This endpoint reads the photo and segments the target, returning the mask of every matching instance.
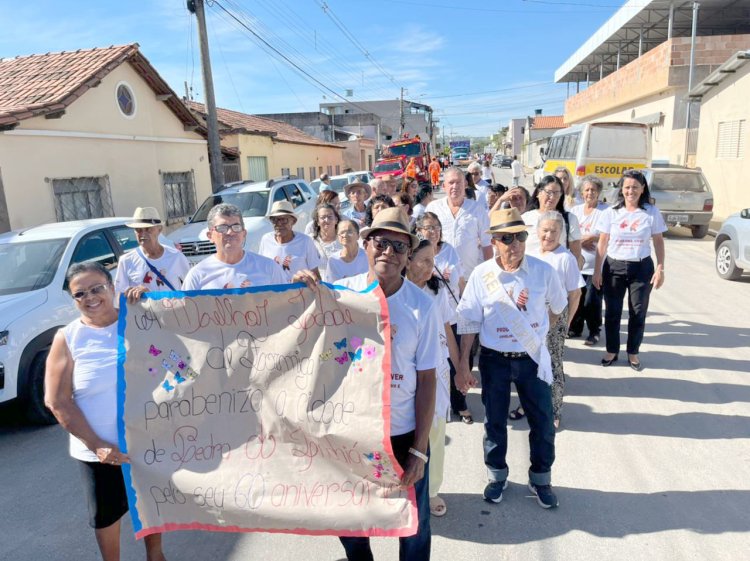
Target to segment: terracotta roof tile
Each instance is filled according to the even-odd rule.
[[[540,116],[534,118],[531,127],[533,129],[561,129],[566,127],[563,114],[556,116]]]
[[[197,126],[198,122],[140,52],[138,43],[127,45],[59,52],[0,59],[0,125],[14,124],[21,120],[64,109],[85,93],[88,89],[97,85],[110,72],[127,60],[158,94],[173,94],[166,104],[185,125]]]
[[[279,141],[283,142],[343,148],[334,144],[326,142],[305,133],[301,130],[287,123],[221,108],[217,108],[217,119],[229,130],[239,129],[253,133],[269,135]],[[188,106],[202,116],[206,115],[205,104],[189,101]]]

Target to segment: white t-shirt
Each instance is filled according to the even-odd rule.
[[[387,298],[391,328],[391,434],[394,436],[411,432],[416,429],[415,406],[415,399],[417,383],[417,371],[437,369],[442,356],[438,334],[438,329],[442,327],[437,309],[430,298],[411,282],[404,279],[402,286],[396,293]],[[339,284],[357,291],[364,290],[369,284],[367,280],[368,273],[340,280]]]
[[[139,253],[138,248],[130,251],[121,257],[119,261],[115,278],[115,294],[119,295],[130,287],[144,285],[152,292],[159,291],[166,291],[171,290],[148,266]],[[180,290],[183,282],[190,269],[190,264],[184,255],[174,248],[165,246],[163,255],[157,259],[148,259],[151,264],[171,283],[175,290]]]
[[[541,253],[534,256],[550,264],[557,273],[564,289],[569,293],[586,285],[579,270],[575,256],[560,244],[554,251],[546,253]]]
[[[567,304],[567,296],[554,269],[548,264],[537,258],[527,255],[517,270],[511,273],[504,271],[497,263],[495,259],[491,259],[478,266],[469,278],[457,310],[460,318],[459,328],[461,333],[479,332],[480,343],[484,346],[502,352],[525,352],[523,346],[510,332],[498,300],[491,300],[483,276],[488,273],[498,279],[541,340],[545,340],[549,325],[548,308],[555,314],[561,313]]]
[[[483,166],[482,169],[482,180],[486,181],[487,182],[491,182],[492,180],[493,171],[491,167],[487,167]]]
[[[578,220],[582,238],[594,234],[598,233],[595,227],[601,213],[609,207],[605,204],[600,202],[596,208],[587,216],[584,212],[585,205],[579,204],[571,208],[570,212],[575,215]],[[585,275],[593,275],[596,254],[596,250],[591,251],[582,247],[582,255],[584,258],[584,264],[581,272]]]
[[[332,242],[323,242],[322,240],[313,238],[313,241],[317,249],[320,258],[319,271],[322,279],[324,278],[324,274],[328,265],[329,260],[332,255],[338,252],[342,249],[342,246],[336,237]]]
[[[435,415],[436,419],[448,419],[450,410],[450,366],[448,361],[450,356],[445,327],[446,323],[450,324],[455,323],[455,307],[450,305],[447,290],[442,285],[437,294],[425,285],[422,290],[426,295],[432,299],[437,309],[440,324],[438,332],[443,358],[436,370],[437,379],[436,392]]]
[[[607,256],[617,260],[636,261],[650,256],[651,250],[650,241],[652,236],[660,234],[668,229],[658,208],[652,205],[646,205],[646,210],[639,208],[634,211],[628,211],[624,207],[619,209],[609,208],[603,211],[597,222],[596,228],[598,232],[610,235],[607,249]]]
[[[491,238],[487,231],[489,227],[489,217],[485,207],[480,201],[465,199],[462,205],[454,217],[449,207],[447,197],[432,202],[427,206],[427,210],[436,214],[440,220],[442,228],[443,240],[449,243],[457,252],[465,275],[468,276],[478,264],[484,261],[482,248],[491,245]]]
[[[183,283],[182,290],[190,290],[240,288],[244,281],[248,281],[247,286],[261,286],[283,284],[288,282],[281,268],[272,260],[257,254],[246,251],[242,260],[235,264],[228,264],[218,260],[217,255],[212,255],[200,262],[191,269]]]
[[[539,217],[543,213],[537,209],[524,212],[522,216],[525,223],[530,226],[526,243],[526,254],[537,255],[540,251],[540,246],[537,229]],[[569,213],[568,216],[570,236],[570,241],[577,241],[581,239],[581,233],[578,221],[575,215]],[[564,223],[559,241],[562,246],[567,248],[568,233]]]
[[[511,169],[512,177],[517,178],[515,177],[520,177],[523,173],[523,168],[521,163],[517,160],[513,160],[511,164]]]
[[[454,308],[458,305],[458,300],[460,300],[460,288],[459,281],[464,275],[458,255],[454,248],[448,242],[442,242],[438,253],[435,257],[435,265],[444,278],[448,277],[448,282],[453,295],[452,297],[450,293],[446,294],[450,303]],[[456,323],[455,317],[451,324]]]
[[[335,283],[340,280],[349,277],[355,276],[367,272],[369,268],[366,252],[360,247],[356,256],[350,263],[345,262],[341,257],[341,251],[336,252],[329,258],[327,268],[323,277],[323,280],[330,283]]]
[[[273,260],[281,266],[289,282],[296,272],[303,269],[313,269],[319,266],[321,260],[316,245],[309,236],[296,232],[291,241],[284,243],[278,243],[274,236],[274,232],[268,232],[261,237],[258,253]]]
[[[118,321],[104,328],[92,327],[84,324],[79,317],[62,329],[65,340],[74,362],[73,379],[73,400],[96,435],[107,443],[118,445],[117,419],[117,370],[118,348]],[[88,462],[99,462],[95,452],[89,450],[83,442],[71,434],[69,442],[69,452],[71,457]]]

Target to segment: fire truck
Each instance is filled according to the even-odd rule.
[[[384,147],[380,161],[387,160],[402,159],[404,170],[411,159],[414,158],[417,169],[417,179],[420,183],[424,182],[429,183],[428,167],[430,162],[430,157],[428,144],[422,141],[418,134],[411,138],[407,132],[401,138]]]

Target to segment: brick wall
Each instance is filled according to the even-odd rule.
[[[666,41],[623,67],[570,98],[566,101],[564,119],[566,123],[580,123],[616,110],[649,96],[668,90],[687,86],[691,37],[679,37]],[[696,66],[694,79],[700,80],[736,52],[750,48],[750,34],[696,37],[695,62]]]

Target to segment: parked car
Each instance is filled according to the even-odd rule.
[[[504,167],[511,168],[512,163],[514,159],[510,156],[504,155],[506,156],[503,156],[500,163],[500,167],[502,168]]]
[[[728,217],[722,225],[714,241],[716,256],[715,263],[717,273],[722,279],[737,280],[742,276],[744,269],[750,269],[750,207]]]
[[[654,202],[661,212],[666,223],[670,226],[680,226],[690,228],[693,238],[700,239],[707,235],[710,221],[713,215],[713,197],[711,189],[701,170],[674,166],[668,167],[660,166],[640,169],[646,178]],[[621,181],[614,187],[605,190],[603,194],[603,200],[611,204],[616,200]]]
[[[43,397],[45,362],[53,338],[56,332],[79,315],[66,288],[65,275],[70,265],[81,262],[98,261],[114,274],[119,258],[137,244],[134,230],[124,225],[133,219],[129,218],[107,218],[55,223],[0,234],[0,268],[4,272],[0,277],[0,403],[18,399],[21,410],[28,421],[37,424],[52,424],[57,421],[44,405]],[[169,243],[164,237],[161,242]]]
[[[250,251],[257,252],[262,235],[273,230],[271,222],[266,218],[273,203],[277,201],[286,200],[291,202],[298,217],[293,229],[303,232],[314,208],[316,194],[304,180],[288,177],[280,178],[257,182],[251,181],[243,181],[227,184],[224,189],[208,197],[201,205],[185,225],[170,233],[168,237],[183,253],[192,264],[196,263],[217,252],[215,246],[207,237],[207,215],[212,207],[221,203],[232,203],[241,209],[247,234],[245,246]]]
[[[340,175],[332,176],[330,185],[340,196],[343,201],[344,193],[344,186],[354,182],[358,182],[369,183],[374,177],[372,172],[366,170],[362,171],[348,172]],[[316,193],[320,192],[321,181],[317,179],[310,183],[310,185]]]

